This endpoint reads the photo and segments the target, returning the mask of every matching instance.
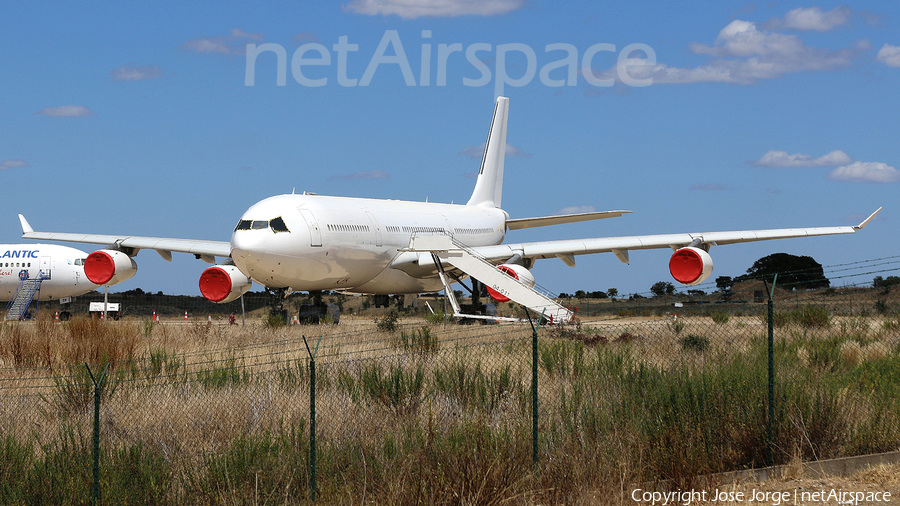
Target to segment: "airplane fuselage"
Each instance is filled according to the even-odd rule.
[[[84,274],[83,262],[88,253],[66,246],[42,244],[0,244],[0,300],[8,301],[12,299],[24,278],[35,278],[42,274],[47,278],[42,281],[39,298],[43,301],[78,295],[97,289],[98,285],[91,283]]]
[[[498,244],[504,239],[507,214],[499,208],[435,203],[304,195],[282,195],[266,199],[254,205],[245,212],[232,236],[232,258],[236,266],[253,281],[272,288],[289,288],[299,291],[333,290],[383,294],[437,291],[444,288],[432,268],[417,269],[418,255],[405,251],[413,234],[448,234],[467,246],[482,246]]]

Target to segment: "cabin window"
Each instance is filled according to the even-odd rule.
[[[251,224],[251,229],[254,230],[258,230],[265,229],[269,227],[269,221],[267,220],[254,220]]]
[[[242,230],[250,230],[251,226],[251,220],[240,220],[238,224],[235,229],[235,231]]]
[[[278,217],[271,220],[270,223],[272,229],[274,233],[285,232],[290,232],[283,220],[282,217]]]
[[[79,266],[83,265],[84,261],[84,259],[76,259],[75,261],[75,265],[78,266]]]

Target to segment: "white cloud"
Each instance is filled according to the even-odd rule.
[[[24,168],[28,167],[28,163],[26,161],[19,159],[10,159],[6,160],[0,161],[0,170],[5,170],[15,168]]]
[[[586,213],[590,213],[597,212],[597,208],[595,206],[587,205],[580,206],[571,206],[560,209],[554,214],[557,215],[580,214]]]
[[[884,44],[877,54],[876,60],[883,62],[887,67],[900,67],[900,46],[893,46],[888,44]]]
[[[458,153],[473,159],[478,159],[482,158],[486,144],[481,144],[483,145],[467,147]],[[506,145],[506,156],[511,157],[524,158],[532,156],[532,155],[508,143]]]
[[[856,162],[849,165],[838,167],[828,174],[828,178],[837,181],[860,182],[889,183],[900,181],[900,171],[884,163],[876,162]]]
[[[329,179],[336,180],[353,180],[376,179],[389,179],[389,175],[385,172],[381,170],[375,170],[371,171],[363,171],[343,176],[333,176]]]
[[[758,160],[750,163],[756,165],[770,167],[822,167],[835,166],[849,164],[853,161],[851,157],[841,150],[836,150],[818,158],[814,158],[810,155],[798,153],[794,154],[789,154],[784,151],[771,150],[766,153]]]
[[[645,64],[629,66],[628,71],[632,79],[653,79],[654,84],[678,84],[712,82],[743,84],[751,84],[759,80],[778,78],[790,73],[840,70],[850,66],[857,57],[870,48],[865,40],[852,47],[834,51],[806,46],[797,35],[760,30],[754,22],[735,20],[722,29],[712,45],[695,42],[688,47],[696,54],[707,55],[712,58],[706,63],[694,68],[680,68],[661,63],[654,65]],[[617,76],[610,69],[599,77],[606,79]]]
[[[764,25],[768,28],[775,29],[784,28],[802,31],[814,31],[823,32],[828,31],[845,24],[849,22],[852,14],[851,10],[845,6],[839,6],[829,11],[823,11],[820,7],[800,8],[793,9],[787,13],[783,19],[775,19],[771,20]]]
[[[141,67],[136,67],[132,65],[125,65],[127,66],[122,66],[110,72],[114,81],[134,81],[154,79],[162,76],[163,72],[159,66],[153,65],[148,65]]]
[[[230,37],[234,39],[250,39],[259,41],[263,40],[263,33],[248,33],[238,28],[233,28],[230,32]]]
[[[92,116],[94,113],[84,106],[66,105],[65,106],[45,108],[35,113],[36,114],[54,117],[75,117]]]
[[[343,11],[372,16],[379,15],[397,15],[404,19],[412,19],[420,17],[451,17],[471,15],[482,16],[502,15],[522,7],[524,0],[494,0],[490,1],[478,0],[354,0],[342,5]]]
[[[246,48],[245,40],[250,40],[263,41],[263,34],[259,33],[248,33],[238,28],[235,28],[230,31],[230,35],[226,36],[205,37],[186,41],[179,48],[185,50],[201,53],[208,53],[228,55],[240,55],[245,54]]]

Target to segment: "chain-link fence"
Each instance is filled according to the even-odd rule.
[[[675,295],[578,304],[581,321],[576,325],[534,328],[528,323],[466,326],[413,316],[343,317],[339,325],[278,327],[254,318],[243,327],[218,320],[155,324],[144,318],[104,322],[80,317],[61,324],[49,317],[0,325],[0,502],[6,504],[89,504],[94,494],[94,426],[98,424],[99,499],[106,504],[306,503],[315,497],[325,502],[424,503],[488,503],[503,497],[522,504],[572,502],[621,492],[631,483],[666,478],[685,485],[698,475],[767,465],[893,450],[900,446],[900,299],[890,286],[788,292],[760,284],[745,291],[692,297]],[[105,369],[97,406],[94,386]]]

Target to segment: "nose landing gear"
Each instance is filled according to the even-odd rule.
[[[286,288],[275,288],[275,289],[266,287],[265,289],[270,297],[270,307],[269,316],[275,318],[280,318],[285,325],[290,322],[288,311],[284,309],[284,301],[289,294]]]

